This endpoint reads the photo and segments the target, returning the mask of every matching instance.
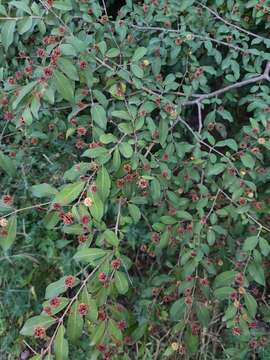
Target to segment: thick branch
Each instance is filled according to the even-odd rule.
[[[270,62],[268,62],[266,66],[265,70],[263,74],[246,80],[240,81],[217,90],[207,94],[203,94],[198,98],[196,100],[188,101],[182,103],[183,106],[194,105],[204,100],[205,99],[217,96],[234,89],[243,87],[251,84],[254,83],[265,80],[270,81],[269,70],[270,72]]]

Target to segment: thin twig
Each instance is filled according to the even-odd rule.
[[[118,210],[116,223],[115,228],[115,235],[117,236],[119,225],[120,218],[121,214],[121,209],[122,201],[120,197],[118,205]]]
[[[245,53],[249,53],[253,55],[255,55],[247,49],[244,49],[230,43],[224,41],[209,37],[191,33],[183,32],[173,29],[168,29],[160,27],[144,26],[140,26],[135,24],[131,24],[130,26],[140,31],[146,31],[148,30],[153,31],[157,31],[171,33],[176,33],[180,35],[185,35],[183,36],[189,35],[193,38],[195,38],[199,39],[203,41],[209,41],[228,47],[240,52]]]
[[[34,205],[19,209],[17,209],[5,215],[1,216],[1,220],[3,218],[6,218],[17,213],[32,209],[44,206],[51,204],[51,202],[45,202],[47,203],[42,203]]]
[[[202,119],[201,102],[199,101],[197,101],[198,115],[198,132],[200,135],[203,126]]]
[[[230,23],[229,21],[223,18],[216,12],[212,9],[198,1],[196,1],[200,6],[207,10],[217,19],[221,21],[231,27],[233,27],[238,30],[251,36],[262,40],[267,40],[267,39],[249,31],[240,27],[240,26]]]

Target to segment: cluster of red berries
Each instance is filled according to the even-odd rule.
[[[60,212],[59,215],[60,219],[64,221],[62,222],[66,225],[70,225],[74,223],[74,218],[71,212],[66,213],[62,212]]]
[[[89,307],[88,305],[84,303],[80,303],[78,306],[78,311],[81,316],[83,316],[87,315],[89,311]]]
[[[5,205],[10,206],[13,204],[13,198],[12,196],[7,194],[8,195],[3,195],[1,201],[2,199],[2,201]]]
[[[38,325],[35,328],[34,326],[33,334],[35,338],[39,338],[42,339],[44,338],[46,334],[46,330],[45,330],[44,326]]]
[[[74,276],[70,275],[66,276],[66,277],[64,281],[64,283],[67,288],[71,288],[75,285],[76,281],[76,278]]]

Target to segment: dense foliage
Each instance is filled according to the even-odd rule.
[[[174,359],[270,359],[268,339],[270,327],[269,246],[270,120],[270,0],[163,0],[127,1],[116,15],[111,2],[92,0],[3,0],[0,4],[1,51],[0,56],[0,169],[1,173],[0,240],[1,254],[0,359],[58,360],[131,359],[141,360]]]

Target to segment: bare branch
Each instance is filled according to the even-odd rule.
[[[201,109],[202,111],[201,106],[202,106],[200,101],[197,101],[198,115],[198,131],[200,134],[203,126],[202,121],[202,113]]]
[[[182,32],[178,30],[172,29],[168,29],[160,27],[142,26],[137,25],[135,24],[131,24],[130,26],[140,31],[145,31],[149,30],[152,31],[157,31],[171,33],[176,33],[180,35],[186,36],[189,34],[192,38],[196,38],[201,40],[204,41],[210,41],[233,49],[240,52],[255,55],[247,49],[241,48],[236,45],[220,40],[206,36],[196,34],[192,33]]]
[[[225,87],[212,92],[207,94],[203,94],[198,98],[195,100],[187,101],[181,104],[184,106],[193,105],[194,105],[204,100],[205,99],[217,96],[234,89],[243,87],[251,84],[254,83],[265,80],[269,81],[270,79],[269,75],[270,67],[270,62],[268,62],[265,69],[264,73],[258,76],[245,80],[234,83]]]
[[[241,27],[231,23],[225,19],[223,18],[216,12],[212,9],[198,1],[196,1],[200,6],[207,10],[217,19],[221,21],[231,27],[233,27],[238,30],[251,36],[262,40],[267,40],[267,39],[249,31],[245,29],[241,28]]]

